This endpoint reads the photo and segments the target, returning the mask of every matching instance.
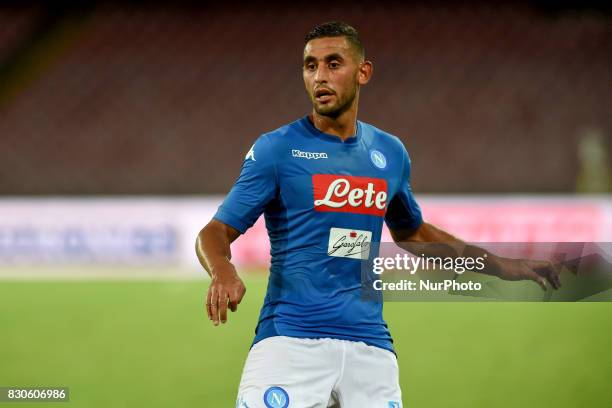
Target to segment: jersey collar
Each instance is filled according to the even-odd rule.
[[[356,121],[356,129],[357,127],[356,135],[348,138],[343,141],[338,136],[332,135],[322,132],[313,125],[309,118],[307,114],[301,121],[303,126],[309,133],[318,138],[328,141],[341,144],[353,144],[357,143],[360,138],[361,134],[361,126],[359,121]]]

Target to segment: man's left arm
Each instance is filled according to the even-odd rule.
[[[550,261],[536,260],[514,259],[498,256],[477,246],[469,244],[441,229],[427,222],[423,222],[415,229],[389,229],[393,239],[398,246],[414,254],[422,254],[427,257],[466,257],[477,258],[486,254],[488,266],[480,272],[498,277],[505,280],[533,280],[546,291],[547,283],[557,290],[561,285],[559,277],[559,267]]]

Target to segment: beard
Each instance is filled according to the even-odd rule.
[[[314,95],[311,98],[314,110],[317,114],[335,119],[348,110],[352,105],[355,99],[357,91],[357,87],[354,87],[351,91],[346,94],[341,99],[336,93],[336,103],[332,104],[318,104]]]

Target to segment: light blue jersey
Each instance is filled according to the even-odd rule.
[[[302,338],[332,338],[357,341],[393,351],[392,340],[382,315],[382,302],[361,300],[361,259],[376,256],[372,242],[380,242],[383,219],[391,229],[417,229],[422,222],[421,211],[413,196],[410,185],[410,162],[408,153],[399,139],[368,124],[358,121],[356,135],[343,141],[338,137],[321,132],[313,126],[307,116],[259,137],[245,158],[239,178],[217,212],[214,218],[244,233],[263,212],[271,244],[271,265],[267,293],[260,315],[254,343],[268,337],[281,335]]]

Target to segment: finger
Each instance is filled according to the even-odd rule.
[[[554,278],[557,284],[557,288],[560,288],[562,285],[560,278],[561,273],[562,269],[562,266],[558,264],[556,264],[554,276]]]
[[[547,278],[551,285],[554,289],[559,289],[561,285],[560,284],[558,273],[555,267],[553,266],[548,272]]]
[[[546,274],[545,275],[548,281],[554,289],[558,289],[561,287],[561,283],[559,275],[560,275],[560,265],[556,263],[548,262],[545,270]]]
[[[531,272],[530,276],[529,274],[530,279],[534,281],[545,291],[547,290],[546,279],[534,272]]]
[[[238,306],[241,302],[243,298],[246,291],[246,290],[243,286],[232,293],[234,294],[230,296],[229,303],[230,310],[232,310],[232,312],[236,312],[238,310]]]
[[[240,304],[246,292],[246,288],[243,286],[242,286],[239,291],[238,297],[237,300],[237,304]]]
[[[540,278],[544,277],[544,283],[548,282],[552,288],[557,289],[560,287],[560,280],[558,279],[556,265],[549,261],[531,261],[530,266]]]
[[[237,295],[235,291],[234,292],[232,295],[231,294],[228,300],[228,305],[229,309],[233,312],[236,312],[237,310],[238,303],[237,302]]]
[[[218,292],[215,287],[211,288],[212,293],[211,298],[211,302],[210,306],[212,319],[213,323],[215,326],[219,324],[218,307]]]
[[[210,319],[208,320],[212,320],[211,305],[211,288],[208,289],[210,290],[208,290],[205,302],[205,306],[208,318]]]
[[[546,281],[545,279],[539,276],[536,279],[536,281],[540,286],[542,289],[542,290],[546,291],[547,290],[547,286]]]
[[[544,277],[548,283],[552,288],[557,289],[557,284],[555,280],[554,274],[555,274],[553,265],[551,264],[546,264],[548,265],[536,269],[536,273],[539,275]]]
[[[227,315],[228,301],[227,293],[223,290],[220,294],[218,303],[219,313],[221,323],[226,323],[227,319]]]

